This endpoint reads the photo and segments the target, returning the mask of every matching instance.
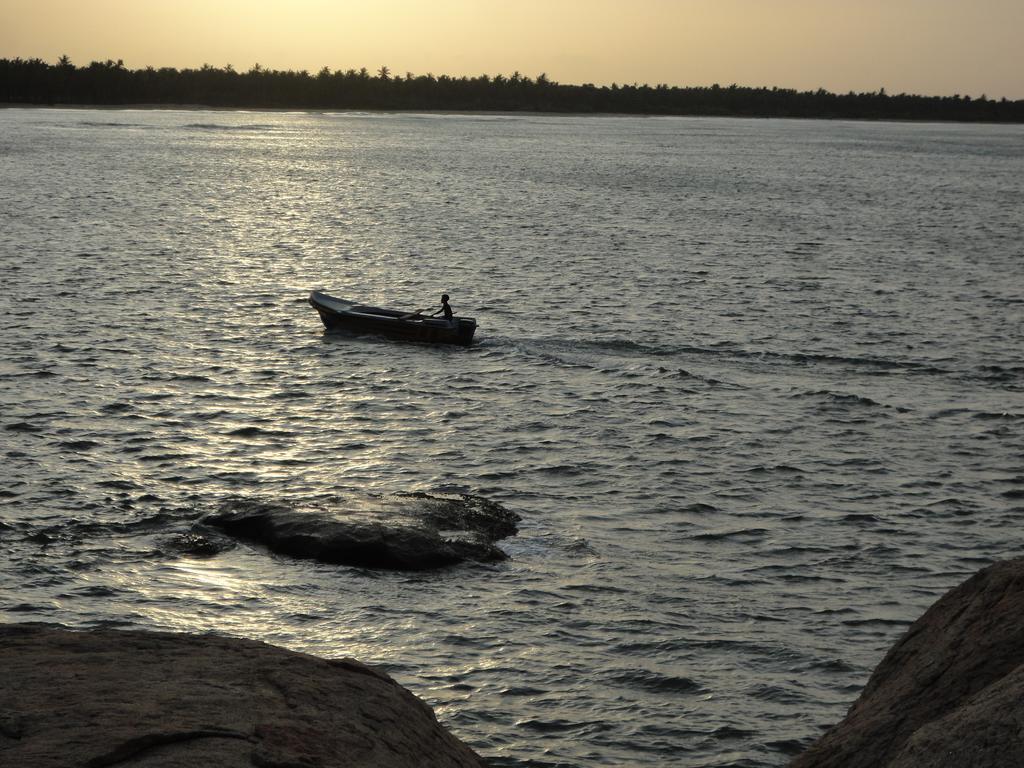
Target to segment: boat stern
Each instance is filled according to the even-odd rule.
[[[474,318],[458,318],[457,343],[466,346],[471,344],[476,330],[477,324]]]

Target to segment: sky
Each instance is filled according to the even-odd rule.
[[[41,58],[52,63],[64,53],[80,66],[95,60],[122,59],[129,68],[172,66],[179,68],[230,64],[243,72],[258,63],[267,68],[305,70],[388,67],[395,74],[546,74],[556,82],[566,83],[772,86],[840,92],[886,90],[890,93],[1024,98],[1024,0],[467,0],[247,0],[0,0],[0,58]]]

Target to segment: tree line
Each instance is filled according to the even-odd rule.
[[[0,59],[0,103],[37,105],[189,105],[235,108],[512,111],[714,116],[1010,122],[1024,122],[1024,100],[894,94],[885,91],[838,94],[824,90],[804,91],[781,88],[728,86],[680,87],[665,85],[568,85],[557,83],[543,73],[533,78],[521,74],[468,77],[426,74],[395,75],[385,66],[372,73],[365,68],[333,71],[326,67],[317,72],[267,69],[257,64],[245,72],[205,65],[197,69],[156,68],[128,69],[121,60],[96,61],[78,68],[65,55],[53,65],[38,59]]]

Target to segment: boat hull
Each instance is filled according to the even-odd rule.
[[[318,313],[326,329],[333,332],[345,332],[353,334],[376,335],[394,339],[417,342],[469,346],[472,342],[476,328],[476,322],[474,318],[457,317],[452,321],[410,315],[401,311],[366,306],[333,297],[314,291],[309,298],[309,303]]]

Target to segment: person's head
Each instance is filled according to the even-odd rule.
[[[449,299],[449,295],[445,293],[441,295],[441,301],[444,302],[448,302]]]

